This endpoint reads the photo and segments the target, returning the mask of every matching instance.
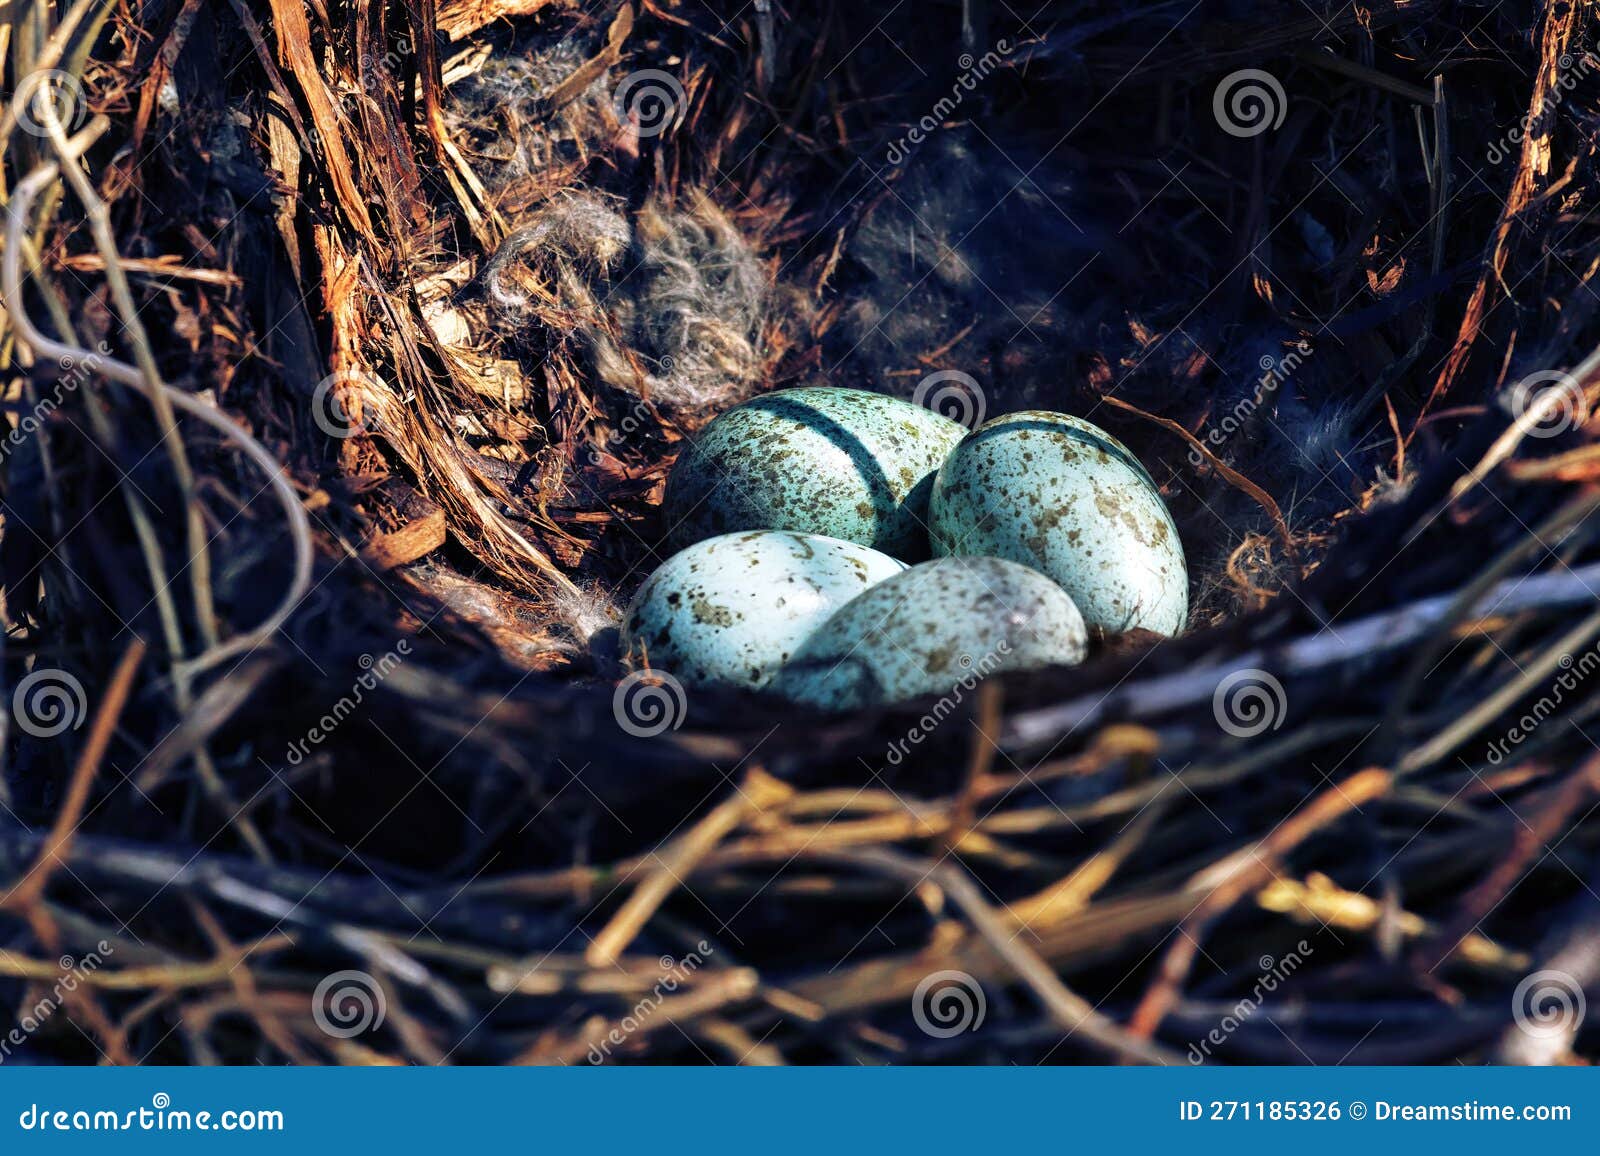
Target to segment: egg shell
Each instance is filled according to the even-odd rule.
[[[1032,566],[1056,581],[1074,599],[1088,624],[1116,632],[1140,627],[1170,636],[1183,631],[1188,613],[1188,574],[1178,532],[1151,476],[1124,445],[1089,422],[1061,413],[1027,410],[997,418],[970,435],[947,459],[935,480],[930,501],[930,528],[934,554],[994,555]]]
[[[826,709],[843,710],[947,693],[1004,670],[1028,670],[1080,663],[1087,653],[1087,629],[1078,608],[1062,589],[1034,569],[998,558],[950,557],[922,563],[881,582],[840,609],[808,639],[773,681],[770,690],[794,701]]]
[[[766,685],[779,668],[832,613],[875,584],[906,569],[904,563],[872,549],[833,538],[782,531],[752,531],[715,537],[680,551],[664,562],[638,590],[623,621],[622,643],[629,658],[666,671],[685,684],[721,683],[756,688]]]
[[[750,529],[783,529],[827,535],[872,547],[896,557],[916,560],[931,556],[926,533],[927,499],[934,471],[968,431],[959,423],[908,401],[864,391],[829,387],[809,387],[778,391],[752,399],[716,417],[680,455],[668,479],[663,511],[671,542],[680,546],[720,533]]]

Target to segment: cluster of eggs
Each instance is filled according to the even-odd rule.
[[[629,654],[690,684],[722,683],[766,690],[814,707],[848,709],[947,692],[965,679],[1083,661],[1090,627],[1177,634],[1186,622],[1188,583],[1181,543],[1154,481],[1123,444],[1087,422],[1058,412],[1028,411],[999,417],[974,431],[911,402],[862,391],[813,386],[766,394],[719,415],[681,455],[668,480],[664,512],[675,553],[641,586],[626,615],[622,639]]]

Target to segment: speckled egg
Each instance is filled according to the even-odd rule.
[[[815,631],[778,675],[769,689],[794,701],[826,709],[844,710],[951,692],[999,672],[1080,663],[1087,653],[1087,629],[1078,608],[1060,587],[1032,568],[991,557],[946,557],[919,564],[876,585],[843,607]]]
[[[968,431],[963,426],[935,412],[903,400],[863,391],[829,387],[808,387],[773,392],[742,404],[716,417],[678,458],[668,480],[663,511],[671,542],[683,545],[719,533],[749,529],[783,529],[822,534],[866,545],[900,558],[919,559],[930,556],[926,530],[927,497],[934,471]]]
[[[934,482],[929,523],[935,554],[994,555],[1032,566],[1053,579],[1071,596],[1090,625],[1114,631],[1142,628],[1171,636],[1183,631],[1188,613],[1188,579],[1182,546],[1175,526],[1150,475],[1124,445],[1089,422],[1060,413],[1029,410],[994,419],[970,435],[947,459]]]
[[[717,536],[672,555],[638,590],[624,619],[622,643],[631,660],[666,671],[685,684],[722,683],[757,688],[767,683],[786,659],[836,610],[877,583],[906,569],[904,563],[859,544],[822,536],[782,531],[755,531]]]

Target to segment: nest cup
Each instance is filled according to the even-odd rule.
[[[15,1008],[93,952],[118,981],[86,983],[25,1046],[66,1062],[1107,1062],[1564,1062],[1595,1057],[1582,996],[1593,989],[1596,657],[1592,302],[1581,252],[1600,181],[1589,137],[1582,6],[1498,7],[1504,61],[1458,53],[1479,14],[1379,7],[1317,20],[1204,4],[1180,35],[1123,12],[1052,8],[1025,22],[1000,4],[878,10],[768,6],[338,5],[336,16],[245,0],[189,7],[173,27],[39,23],[3,49],[15,83],[47,53],[85,137],[67,160],[49,121],[19,117],[6,156],[15,255],[37,230],[37,259],[12,270],[0,550],[7,687],[0,867],[17,886],[0,919],[11,963],[0,993]],[[940,697],[822,715],[622,663],[610,635],[621,608],[671,551],[660,511],[669,468],[719,412],[775,390],[825,384],[896,396],[968,425],[1030,409],[1085,417],[1131,448],[1172,510],[1189,564],[1191,616],[1182,637],[1096,636],[1086,664],[1011,675],[982,665]],[[1552,92],[1568,103],[1519,142],[1501,138]]]

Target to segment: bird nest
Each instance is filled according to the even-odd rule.
[[[0,971],[4,1054],[70,1062],[1442,1062],[1462,1058],[1560,1063],[1595,1054],[1580,1009],[1600,974],[1600,762],[1591,739],[1600,628],[1596,503],[1596,81],[1587,8],[1508,2],[1487,12],[1418,0],[1315,14],[1301,4],[1175,6],[944,4],[879,12],[843,5],[487,0],[108,4],[19,0],[4,38],[6,396],[0,570],[6,631]],[[1191,626],[1182,637],[1101,636],[1084,666],[975,681],[932,703],[814,717],[739,691],[691,690],[619,662],[617,610],[662,557],[661,486],[679,449],[720,410],[767,389],[825,382],[905,396],[963,419],[1040,407],[1087,416],[1133,447],[1164,492],[1191,562]]]

